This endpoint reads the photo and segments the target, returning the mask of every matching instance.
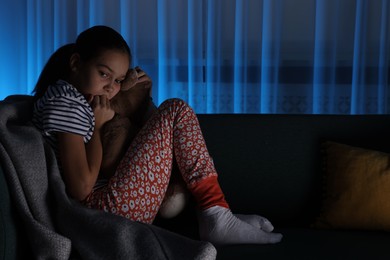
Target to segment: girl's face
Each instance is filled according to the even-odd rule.
[[[81,60],[79,54],[73,54],[71,58],[71,83],[83,94],[88,98],[88,96],[106,95],[110,99],[114,97],[119,92],[122,82],[125,78],[129,67],[129,55],[118,50],[108,50],[103,52],[100,56],[95,59],[85,62]]]

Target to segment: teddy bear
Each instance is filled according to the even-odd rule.
[[[121,159],[124,155],[131,142],[148,119],[155,113],[157,113],[157,109],[151,97],[152,83],[149,77],[138,67],[128,71],[126,79],[121,85],[121,89],[115,97],[111,99],[110,104],[111,108],[115,111],[114,117],[104,125],[102,134],[103,156],[99,178],[109,178],[114,172]],[[159,215],[163,218],[172,218],[178,215],[185,207],[189,198],[189,193],[177,167],[174,165],[169,185],[165,196],[159,211]]]

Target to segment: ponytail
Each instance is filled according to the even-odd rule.
[[[35,99],[40,99],[46,91],[49,85],[55,84],[57,80],[62,79],[66,79],[70,72],[70,58],[74,51],[75,44],[68,44],[61,47],[54,52],[47,62],[40,75],[33,91]]]

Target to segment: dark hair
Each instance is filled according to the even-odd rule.
[[[90,28],[79,34],[76,40],[75,48],[75,52],[80,54],[80,58],[84,61],[88,61],[100,55],[102,51],[111,49],[120,50],[128,54],[131,61],[131,53],[129,48],[126,42],[120,34],[111,28],[106,26],[95,26]]]
[[[77,53],[80,55],[80,59],[86,62],[100,55],[103,51],[110,50],[119,50],[128,54],[130,63],[132,58],[130,49],[126,42],[120,34],[112,28],[105,26],[94,26],[80,33],[76,40],[76,43],[64,45],[54,52],[47,62],[40,75],[33,91],[36,100],[44,94],[48,87],[50,85],[54,84],[57,80],[68,78],[70,71],[70,59],[73,53]]]

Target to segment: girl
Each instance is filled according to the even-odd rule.
[[[122,36],[107,26],[95,26],[81,33],[74,44],[65,46],[54,53],[46,65],[34,90],[36,100],[34,108],[33,122],[56,151],[67,190],[70,196],[88,207],[120,215],[129,219],[151,224],[158,212],[169,183],[173,157],[175,157],[185,183],[197,202],[199,209],[199,226],[200,238],[218,245],[246,243],[275,243],[281,240],[281,234],[272,233],[273,227],[269,221],[262,217],[254,215],[233,215],[217,180],[217,173],[206,147],[197,118],[192,109],[183,100],[171,99],[163,102],[134,139],[113,175],[102,185],[96,186],[103,154],[101,135],[102,126],[114,116],[114,112],[110,107],[110,101],[118,92],[122,85],[129,84],[129,69],[131,62],[131,51]],[[142,70],[138,70],[137,84],[151,84],[150,79]]]

